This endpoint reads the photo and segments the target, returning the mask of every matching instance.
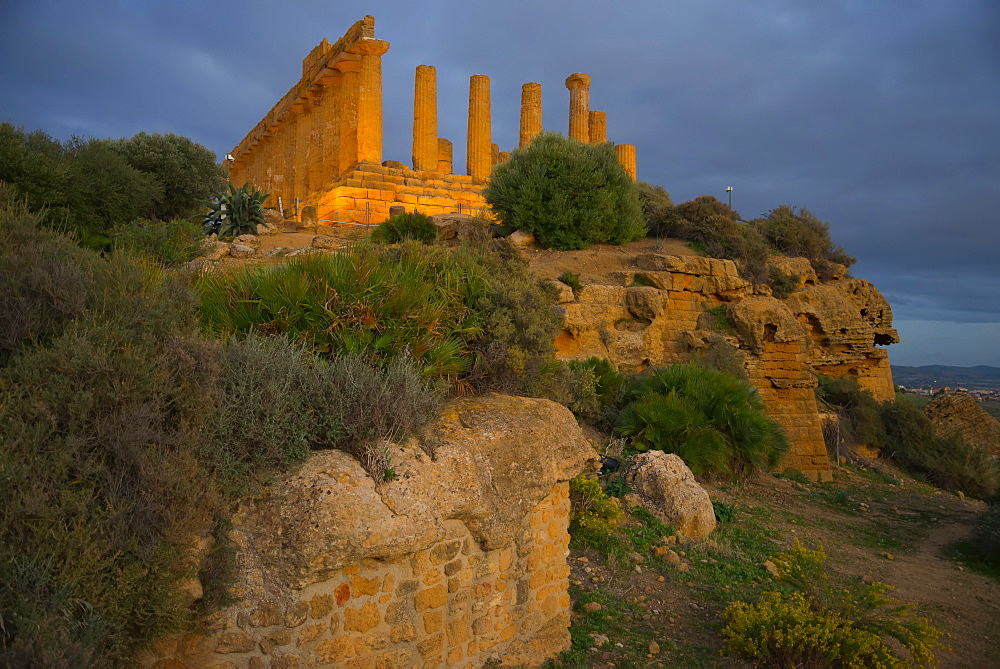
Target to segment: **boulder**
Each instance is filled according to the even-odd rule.
[[[227,256],[230,254],[230,245],[217,240],[210,240],[203,243],[203,257],[208,260],[218,260]]]
[[[716,519],[711,501],[707,493],[696,481],[692,472],[678,455],[659,451],[649,451],[637,455],[630,459],[624,471],[624,477],[632,488],[634,497],[638,504],[652,513],[663,522],[676,528],[690,538],[700,539],[709,535],[716,528]]]
[[[525,247],[530,246],[535,243],[535,238],[533,234],[519,230],[517,230],[507,237],[510,243],[516,247]]]
[[[230,247],[230,256],[236,259],[247,259],[256,256],[258,252],[256,248],[242,244],[234,243]]]
[[[259,249],[260,247],[260,239],[255,235],[241,235],[233,240],[233,244],[240,244],[244,246],[249,246],[250,248]]]
[[[335,237],[328,235],[317,235],[312,239],[311,246],[318,249],[339,249],[342,245],[342,241]]]
[[[573,302],[575,299],[575,293],[571,287],[561,281],[553,280],[549,280],[548,283],[552,286],[555,291],[557,304],[564,304]]]
[[[443,213],[428,218],[437,228],[437,240],[442,241],[459,241],[466,239],[483,238],[486,233],[486,225],[483,220],[466,214],[456,213]]]
[[[971,445],[979,447],[996,456],[1000,456],[1000,422],[980,406],[978,402],[965,392],[939,393],[923,410],[933,424],[938,433],[947,436],[957,436]]]

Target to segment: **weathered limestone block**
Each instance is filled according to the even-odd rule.
[[[808,259],[797,257],[792,257],[776,256],[768,260],[768,266],[774,268],[785,277],[797,277],[796,290],[809,286],[816,285],[819,281],[815,271]]]
[[[586,143],[589,142],[589,89],[591,82],[591,77],[583,73],[574,73],[567,78],[565,82],[566,88],[570,91],[568,136],[572,139]]]
[[[732,321],[742,344],[758,354],[762,353],[767,343],[807,342],[808,338],[806,330],[795,318],[784,303],[774,298],[762,296],[753,296],[730,304],[727,308],[727,314]]]
[[[258,254],[257,249],[248,245],[233,243],[230,247],[230,257],[237,259],[246,259],[254,257]]]
[[[312,248],[325,250],[342,248],[344,245],[342,240],[336,237],[328,235],[318,235],[312,238],[311,245]]]
[[[471,75],[470,80],[467,157],[467,174],[475,179],[484,180],[488,178],[492,169],[491,146],[491,116],[490,83],[489,77],[485,75]]]
[[[649,451],[637,455],[630,459],[624,471],[624,475],[641,505],[665,523],[673,526],[691,538],[700,539],[709,535],[716,528],[716,519],[709,495],[696,481],[694,475],[680,457],[675,454],[658,451]]]
[[[416,67],[415,78],[413,141],[412,157],[414,169],[433,171],[438,169],[438,142],[436,70],[433,66],[421,65]]]
[[[956,435],[971,445],[980,447],[995,455],[1000,457],[1000,423],[984,409],[969,394],[962,392],[939,394],[924,408],[924,412],[934,425],[939,434],[950,436]]]
[[[634,286],[626,289],[626,305],[630,313],[637,318],[651,321],[661,315],[668,306],[668,293],[655,287],[641,286]]]
[[[230,254],[230,245],[226,243],[216,240],[211,240],[203,243],[202,250],[202,257],[208,260],[218,260]]]
[[[508,236],[508,241],[516,247],[526,247],[535,243],[535,238],[533,234],[519,230],[517,230]]]
[[[564,304],[572,302],[575,300],[575,295],[573,289],[562,281],[552,280],[547,281],[554,289],[556,296],[556,304]]]
[[[430,217],[430,221],[437,227],[437,240],[447,242],[459,242],[466,239],[483,238],[487,233],[484,221],[470,215],[450,212],[435,215]]]
[[[257,236],[250,234],[245,234],[235,237],[233,243],[251,247],[259,250],[261,243]]]
[[[525,83],[522,87],[519,146],[524,147],[528,146],[536,135],[542,132],[542,96],[541,84],[534,82]]]
[[[593,144],[602,144],[607,142],[606,117],[606,113],[602,111],[589,110],[588,125],[589,142]]]

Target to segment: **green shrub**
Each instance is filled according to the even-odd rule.
[[[169,267],[187,263],[202,253],[202,247],[205,239],[203,225],[188,219],[177,219],[170,221],[136,221],[126,224],[118,224],[111,231],[112,244],[116,250],[123,250],[133,255],[151,258]]]
[[[556,279],[572,288],[575,293],[582,289],[582,283],[581,285],[579,274],[568,272],[564,272]]]
[[[768,270],[768,283],[772,289],[772,295],[778,299],[783,299],[788,297],[797,288],[800,277],[799,275],[787,275],[775,266],[770,266]]]
[[[616,433],[632,438],[632,445],[640,450],[654,449],[678,454],[696,475],[710,474],[731,479],[740,479],[775,466],[790,446],[778,425],[766,415],[760,397],[751,385],[725,373],[691,364],[648,370],[632,380],[624,392],[625,406],[616,422]]]
[[[973,446],[956,436],[945,437],[937,434],[928,417],[911,402],[904,399],[884,403],[878,408],[885,439],[880,445],[885,453],[911,472],[924,476],[934,484],[944,489],[960,491],[976,497],[986,498],[1000,490],[1000,469],[984,449]]]
[[[769,246],[786,255],[796,257],[804,257],[813,261],[815,269],[822,275],[827,273],[826,268],[828,263],[835,263],[850,267],[857,260],[847,255],[843,248],[833,243],[829,235],[829,226],[809,211],[801,207],[796,213],[796,209],[785,204],[767,213],[764,217],[750,221],[750,226],[760,234]]]
[[[209,234],[214,233],[221,237],[233,237],[245,234],[257,234],[257,226],[265,222],[263,202],[271,195],[248,183],[238,188],[228,181],[225,189],[214,193],[212,201],[208,202],[209,211],[205,219],[205,229]]]
[[[766,243],[756,230],[740,222],[737,212],[713,196],[704,195],[676,206],[676,218],[668,229],[670,236],[694,242],[707,256],[733,260],[744,277],[756,283],[763,283],[767,278],[767,265],[768,251]]]
[[[640,204],[647,231],[650,236],[676,236],[676,229],[678,216],[669,194],[662,186],[654,186],[645,182],[636,182]]]
[[[714,331],[705,338],[706,346],[691,359],[691,363],[722,372],[748,383],[750,382],[744,363],[744,359],[739,352],[738,348],[728,341],[724,335]]]
[[[606,541],[608,536],[624,519],[624,513],[616,499],[606,495],[598,482],[582,474],[569,481],[571,507],[569,527],[569,533],[574,540],[584,545],[599,545]]]
[[[942,633],[912,612],[916,605],[902,605],[884,595],[890,586],[876,582],[869,584],[832,584],[825,568],[826,556],[822,549],[809,551],[796,539],[791,550],[772,557],[778,580],[795,590],[789,594],[782,592],[765,592],[755,603],[733,602],[721,614],[726,625],[721,634],[725,642],[725,650],[742,659],[771,666],[791,667],[864,666],[906,666],[911,663],[927,666],[936,664],[934,650],[943,647],[938,641]],[[893,637],[910,657],[902,657],[883,640],[887,637]]]
[[[437,228],[426,215],[414,211],[396,215],[379,224],[372,233],[371,238],[373,242],[394,244],[406,240],[412,240],[425,243],[434,243],[437,239]]]
[[[595,145],[574,141],[552,133],[542,133],[529,146],[515,150],[510,160],[495,167],[483,196],[502,223],[532,233],[542,246],[561,250],[580,249],[595,243],[622,244],[636,240],[645,234],[636,186],[621,166],[611,144]]]
[[[857,445],[879,446],[885,442],[885,433],[880,414],[879,405],[870,392],[861,389],[855,376],[849,375],[835,377],[818,374],[819,385],[816,392],[817,398],[836,412],[839,418],[841,445],[851,448]],[[828,450],[836,453],[837,443],[827,443]]]
[[[207,329],[219,336],[255,332],[287,336],[305,343],[311,351],[324,355],[357,354],[372,362],[384,362],[407,351],[420,362],[427,376],[452,376],[469,369],[473,361],[468,342],[480,332],[480,320],[471,307],[485,291],[485,280],[477,266],[463,262],[444,248],[428,252],[425,247],[411,243],[395,248],[357,246],[336,255],[312,254],[297,257],[281,265],[240,268],[229,274],[216,273],[200,277],[199,286],[202,298],[202,320]]]

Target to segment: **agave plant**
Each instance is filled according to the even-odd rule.
[[[231,182],[227,182],[226,189],[215,194],[212,201],[205,204],[210,208],[205,220],[206,231],[210,234],[214,232],[221,237],[237,236],[249,233],[254,234],[257,230],[257,225],[264,223],[264,204],[270,194],[248,183],[238,188]]]

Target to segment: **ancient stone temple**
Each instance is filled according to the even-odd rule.
[[[383,160],[382,58],[391,45],[374,37],[374,17],[368,16],[354,24],[334,45],[324,39],[303,61],[301,78],[230,153],[229,174],[235,184],[249,182],[271,193],[267,206],[297,212],[307,206],[314,207],[320,223],[378,223],[387,218],[390,206],[401,206],[430,215],[454,211],[478,213],[485,207],[481,192],[494,166],[510,157],[493,142],[490,79],[484,74],[470,76],[466,174],[454,174],[452,141],[438,136],[436,69],[429,65],[415,67],[412,167],[395,160]],[[582,142],[607,142],[605,114],[589,110],[590,76],[578,72],[566,80],[570,93],[570,136]],[[523,85],[519,145],[523,148],[542,130],[541,85],[533,82]],[[616,152],[629,174],[635,179],[635,146],[619,145]]]

